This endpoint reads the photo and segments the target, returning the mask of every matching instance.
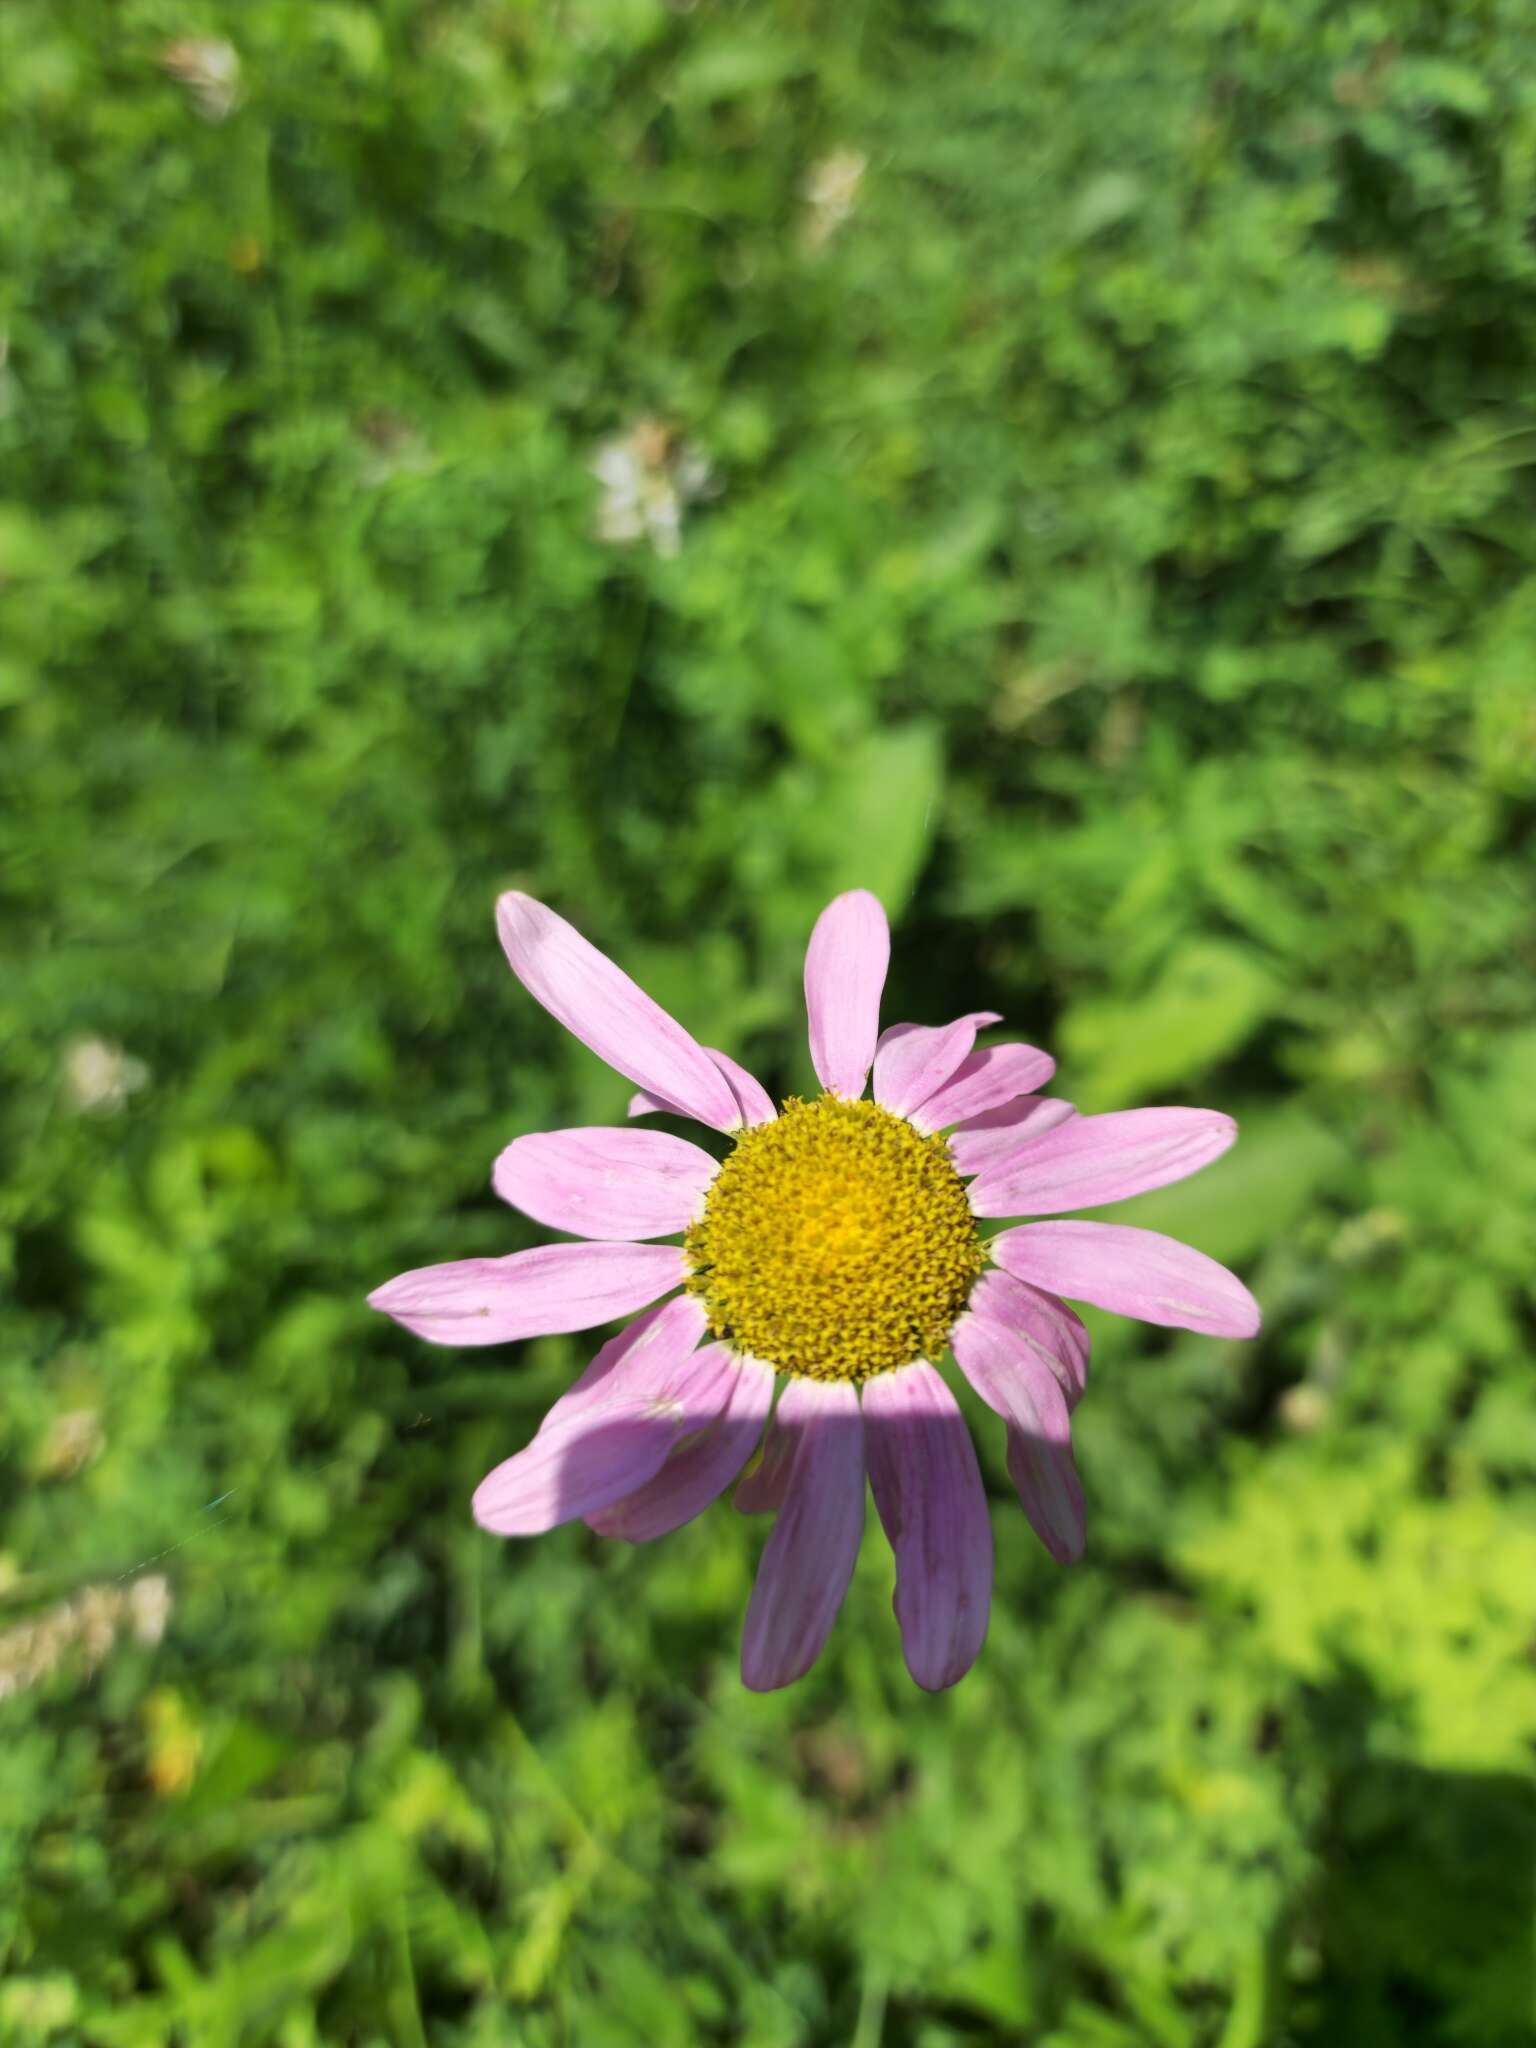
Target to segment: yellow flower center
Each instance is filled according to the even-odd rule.
[[[788,1374],[857,1381],[939,1353],[987,1260],[964,1189],[941,1138],[922,1136],[907,1121],[872,1102],[827,1095],[809,1102],[791,1097],[779,1119],[747,1130],[737,1141],[707,1195],[703,1218],[687,1231],[688,1290],[701,1298],[714,1336]]]

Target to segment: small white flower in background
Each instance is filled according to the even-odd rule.
[[[98,1037],[85,1037],[74,1040],[66,1047],[63,1059],[63,1087],[72,1107],[82,1113],[110,1114],[122,1108],[130,1096],[146,1086],[150,1072],[143,1062],[126,1053],[123,1048]]]
[[[174,39],[159,52],[160,66],[185,89],[190,103],[205,120],[222,123],[234,111],[239,99],[240,60],[235,47],[226,40],[218,37],[190,36]]]
[[[154,1647],[162,1640],[172,1611],[172,1597],[169,1580],[162,1574],[156,1573],[137,1578],[128,1586],[127,1609],[136,1640],[144,1647]]]
[[[597,517],[597,538],[614,545],[632,545],[646,539],[660,556],[673,557],[678,552],[684,505],[710,493],[716,481],[707,459],[689,444],[678,441],[671,427],[653,417],[643,417],[623,435],[603,443],[594,454],[589,467],[603,489]]]
[[[813,249],[820,248],[846,223],[855,209],[867,164],[866,156],[856,150],[839,148],[817,162],[806,175],[801,188],[807,209],[804,231],[806,242]]]
[[[25,1691],[53,1676],[67,1662],[74,1662],[81,1677],[88,1677],[101,1665],[126,1627],[143,1647],[153,1647],[161,1641],[173,1606],[170,1584],[163,1574],[152,1574],[134,1580],[127,1588],[110,1583],[90,1586],[35,1618],[0,1632],[0,1700]]]
[[[39,1476],[52,1480],[72,1478],[98,1457],[105,1446],[105,1435],[99,1413],[90,1407],[63,1411],[55,1416],[43,1440],[38,1459]]]

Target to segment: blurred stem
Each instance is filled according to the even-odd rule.
[[[850,2048],[879,2048],[883,2036],[885,2012],[890,1985],[890,1973],[886,1964],[865,1961],[859,2009]]]
[[[411,1946],[406,1897],[403,1890],[397,1897],[395,1934],[399,1968],[394,2001],[400,2038],[407,2048],[428,2048],[422,2017]]]

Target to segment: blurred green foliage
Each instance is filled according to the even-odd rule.
[[[0,2041],[119,2047],[825,2047],[1255,2048],[1278,2043],[1515,2048],[1533,2029],[1536,1085],[1531,859],[1536,818],[1536,93],[1530,0],[969,0],[667,5],[655,0],[5,0],[0,19],[0,1064],[4,1079],[0,1340]],[[1242,1266],[1269,1313],[1259,1344],[1223,1346],[1096,1318],[1096,1380],[1077,1420],[1092,1521],[1088,1562],[1060,1574],[1009,1505],[999,1441],[980,1431],[999,1542],[999,1599],[982,1663],[953,1695],[920,1696],[902,1673],[877,1531],[819,1670],[785,1696],[743,1694],[735,1645],[760,1530],[724,1506],[654,1551],[560,1535],[501,1547],[469,1526],[467,1494],[585,1359],[577,1339],[492,1354],[431,1352],[365,1313],[363,1291],[398,1268],[532,1242],[485,1184],[494,1151],[522,1129],[620,1117],[627,1088],[564,1038],[506,976],[489,922],[495,890],[519,882],[554,902],[709,1041],[800,1085],[799,947],[824,897],[854,880],[880,889],[899,922],[888,1013],[935,1020],[985,1002],[1061,1053],[1060,1089],[1086,1108],[1183,1098],[1238,1111],[1245,1142],[1206,1177],[1125,1209]],[[600,540],[596,449],[648,420],[661,480],[702,459],[676,550]]]

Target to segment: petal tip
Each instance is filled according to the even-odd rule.
[[[965,1670],[953,1673],[926,1674],[914,1668],[909,1661],[907,1666],[909,1674],[915,1684],[926,1693],[937,1694],[953,1688],[971,1667],[967,1665]]]
[[[470,1504],[472,1518],[479,1527],[494,1535],[504,1533],[498,1525],[497,1501],[491,1485],[497,1474],[494,1470],[483,1479],[472,1494]],[[504,1506],[500,1520],[505,1520]]]
[[[874,892],[863,886],[859,886],[840,893],[829,902],[826,909],[831,909],[836,905],[857,903],[863,906],[870,907],[883,919],[887,916],[882,901]]]
[[[1263,1326],[1262,1312],[1257,1302],[1250,1297],[1249,1307],[1235,1318],[1237,1325],[1231,1334],[1238,1340],[1250,1340],[1261,1333]]]
[[[495,902],[495,917],[498,933],[504,943],[517,938],[530,921],[530,912],[535,914],[543,908],[535,898],[520,890],[507,890],[498,895]]]

